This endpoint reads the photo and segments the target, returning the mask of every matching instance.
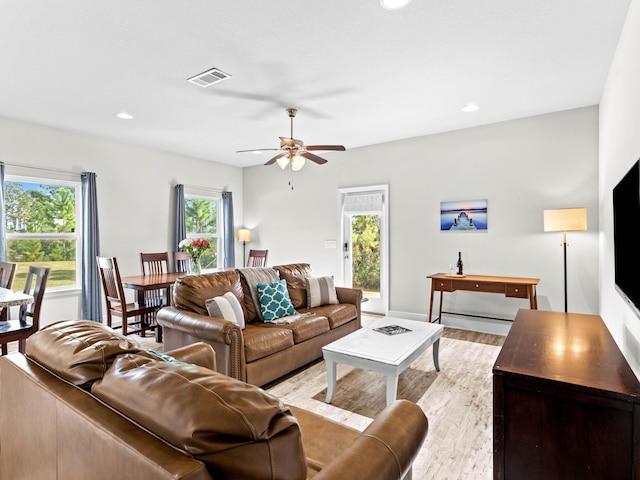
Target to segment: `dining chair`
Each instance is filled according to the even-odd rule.
[[[7,355],[7,343],[15,341],[19,342],[18,348],[20,353],[25,353],[26,339],[34,333],[39,330],[40,315],[43,299],[50,270],[50,268],[46,267],[29,266],[23,293],[33,296],[34,300],[31,304],[20,306],[19,312],[17,320],[9,320],[2,322],[0,329],[0,340],[2,355]]]
[[[247,262],[247,267],[265,267],[267,262],[268,250],[255,250],[251,249],[249,252],[249,256]]]
[[[17,265],[16,263],[0,262],[0,287],[8,289],[11,289],[13,282]],[[3,308],[0,314],[0,321],[4,321],[8,320],[8,308]]]
[[[181,272],[188,273],[191,269],[192,258],[188,251],[177,251],[173,253],[174,261],[174,272]]]
[[[150,315],[155,313],[159,307],[155,305],[128,303],[126,299],[116,258],[114,257],[100,257],[96,257],[98,266],[101,276],[107,311],[107,326],[114,328],[122,328],[123,335],[138,333],[143,337],[146,330],[153,330],[158,326],[151,323],[151,319]],[[122,322],[120,327],[112,325],[113,316],[121,317]],[[131,330],[130,327],[137,327]]]
[[[163,252],[159,253],[140,253],[142,275],[157,275],[169,272],[169,256],[168,252]],[[166,305],[168,300],[166,289],[162,289],[158,290],[150,290],[145,292],[146,301],[147,305],[156,305],[160,307]]]

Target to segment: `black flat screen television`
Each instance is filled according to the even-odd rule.
[[[633,309],[635,314],[640,317],[640,238],[637,232],[640,219],[640,160],[638,160],[613,189],[614,254],[615,282],[617,290],[630,305]]]

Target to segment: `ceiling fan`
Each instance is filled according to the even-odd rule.
[[[345,151],[345,147],[341,145],[317,145],[307,146],[300,140],[293,138],[293,120],[297,113],[297,109],[291,108],[287,108],[286,110],[291,120],[291,132],[289,138],[283,137],[279,137],[281,141],[280,148],[243,150],[236,152],[239,153],[246,152],[269,151],[281,151],[264,164],[269,165],[276,163],[284,170],[290,164],[293,171],[298,171],[303,167],[306,158],[318,164],[323,164],[328,161],[310,151]]]

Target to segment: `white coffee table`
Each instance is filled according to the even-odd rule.
[[[399,374],[403,371],[430,346],[433,345],[433,360],[436,371],[440,371],[438,358],[439,342],[444,330],[444,326],[440,324],[390,317],[385,317],[377,321],[345,336],[323,347],[323,356],[326,363],[328,384],[326,402],[331,404],[335,392],[336,382],[336,364],[340,363],[385,374],[387,379],[386,401],[388,405],[396,399]],[[412,331],[393,335],[389,335],[373,330],[385,325],[399,325]]]

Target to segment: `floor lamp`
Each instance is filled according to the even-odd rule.
[[[563,232],[564,273],[564,311],[568,312],[567,293],[567,250],[566,231],[587,231],[587,215],[586,208],[560,208],[562,209],[544,210],[544,232]]]
[[[251,240],[251,230],[247,229],[239,229],[238,232],[238,240],[243,242],[243,267],[247,266],[246,265],[246,242],[250,242]]]

